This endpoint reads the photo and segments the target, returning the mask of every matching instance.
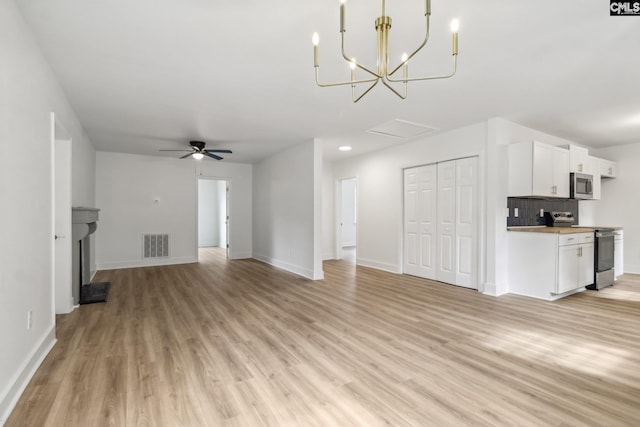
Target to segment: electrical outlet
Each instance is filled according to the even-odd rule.
[[[516,217],[516,219],[519,215],[519,210],[518,208],[514,208],[514,217]]]
[[[32,328],[32,319],[33,315],[32,310],[29,310],[27,313],[27,328],[28,330]]]

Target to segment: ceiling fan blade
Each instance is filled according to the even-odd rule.
[[[232,154],[232,151],[227,149],[206,149],[203,151],[207,152],[218,153],[225,153]]]
[[[222,160],[223,158],[214,154],[211,153],[207,151],[204,151],[203,154],[211,158],[218,160]]]
[[[180,149],[162,149],[157,151],[166,152],[183,152],[188,151],[190,150]]]
[[[185,155],[180,157],[180,159],[184,159],[189,157],[192,156],[193,153],[189,153]]]

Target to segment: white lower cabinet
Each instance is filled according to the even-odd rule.
[[[519,294],[547,300],[554,300],[581,290],[586,286],[593,283],[594,275],[594,233],[573,233],[567,234],[544,232],[526,232],[510,231],[509,236],[509,289],[511,293]]]
[[[557,285],[555,293],[560,294],[592,284],[594,279],[594,246],[592,233],[584,233],[580,234],[571,234],[568,241],[563,240],[561,235],[558,250],[558,276]]]

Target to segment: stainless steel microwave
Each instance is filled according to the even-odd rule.
[[[570,197],[574,199],[593,199],[593,175],[578,173],[570,173]]]

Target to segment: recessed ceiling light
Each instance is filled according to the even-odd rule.
[[[352,147],[350,146],[340,146],[338,149],[341,151],[348,151],[352,150]]]

